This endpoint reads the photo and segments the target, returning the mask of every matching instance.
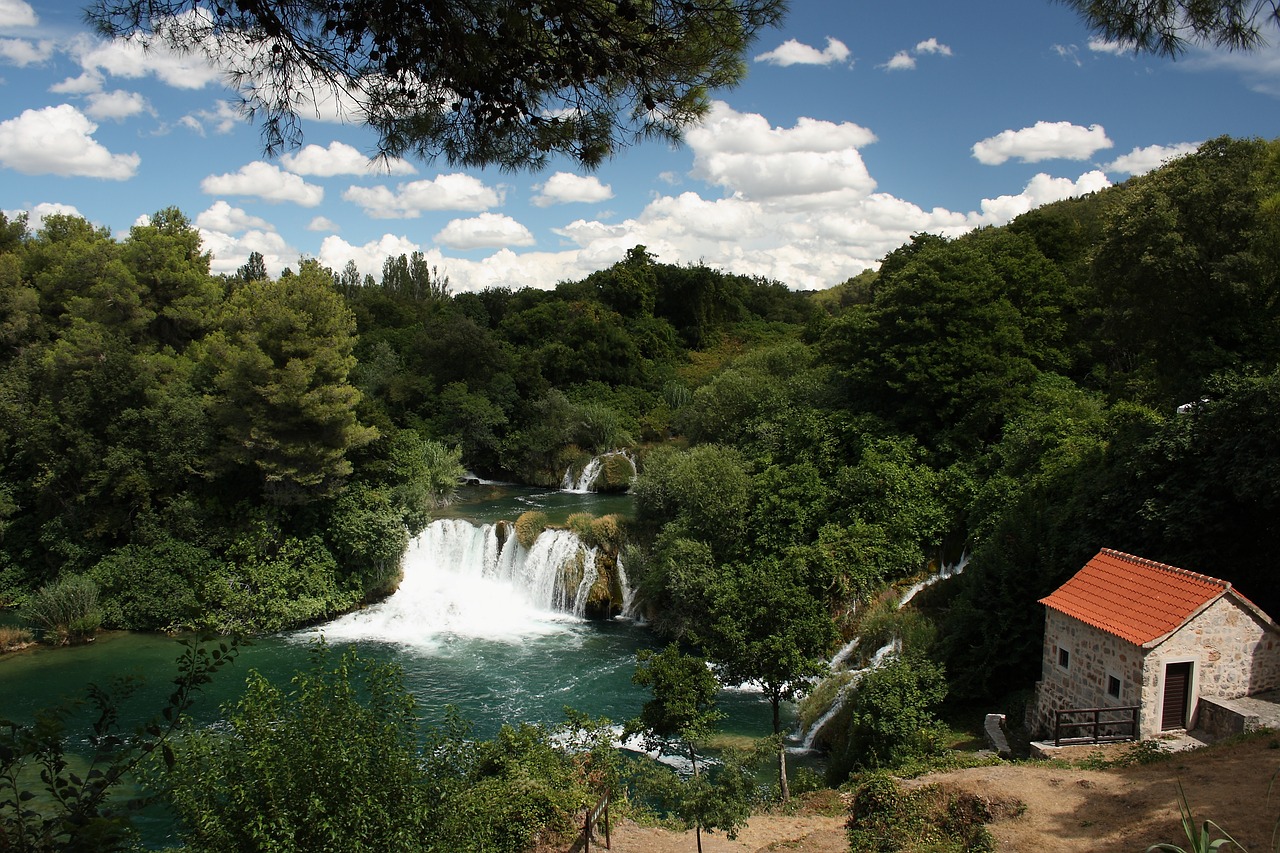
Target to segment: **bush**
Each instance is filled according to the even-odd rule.
[[[199,620],[200,607],[192,581],[216,570],[217,559],[203,548],[166,537],[155,543],[147,545],[128,545],[110,553],[95,565],[89,574],[100,586],[104,622],[107,626],[139,630],[160,630],[190,628]]]
[[[548,525],[548,519],[546,513],[536,510],[530,510],[520,515],[515,522],[515,527],[517,540],[522,547],[526,549],[532,548],[538,537]]]
[[[936,783],[906,791],[887,771],[875,771],[862,776],[854,788],[847,826],[851,853],[910,853],[985,853],[994,849],[994,841],[985,825],[998,817],[1019,813],[1023,806],[1019,801],[993,801],[966,792],[948,791]]]
[[[67,576],[41,588],[29,599],[25,608],[25,618],[42,632],[44,640],[61,644],[86,642],[92,639],[102,621],[102,611],[99,605],[98,587],[90,578],[82,576]]]
[[[338,658],[322,643],[314,649],[311,667],[295,676],[288,692],[271,684],[257,672],[251,673],[244,697],[228,713],[226,731],[207,729],[194,733],[177,751],[177,762],[167,776],[171,802],[183,822],[182,834],[191,851],[258,850],[321,850],[338,851],[415,849],[430,834],[422,822],[426,791],[418,775],[416,703],[404,687],[402,673],[393,666],[360,659],[352,650]]]
[[[615,453],[603,456],[601,470],[594,483],[593,490],[597,492],[624,492],[628,490],[636,474],[635,466],[629,457],[621,453]]]
[[[611,514],[593,520],[591,534],[597,547],[616,553],[620,552],[624,543],[624,538],[621,515]]]
[[[13,626],[0,626],[0,653],[18,650],[30,644],[33,640],[32,632],[24,628]]]
[[[228,552],[229,560],[203,579],[202,598],[207,609],[202,618],[207,627],[224,634],[268,633],[314,621],[358,605],[364,592],[358,584],[339,586],[337,563],[318,536],[305,539],[287,538],[276,549],[248,534],[238,540]]]
[[[864,675],[857,686],[850,722],[848,742],[843,755],[833,757],[828,769],[828,778],[838,784],[852,768],[893,768],[912,760],[941,753],[944,749],[941,724],[932,710],[946,696],[946,683],[941,667],[927,659],[898,657]]]

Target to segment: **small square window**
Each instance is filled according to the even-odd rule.
[[[1068,649],[1063,648],[1059,648],[1058,653],[1058,665],[1065,669],[1069,668],[1069,661],[1070,657]]]
[[[1108,675],[1107,690],[1107,694],[1115,698],[1119,698],[1121,694],[1121,680],[1114,676]]]

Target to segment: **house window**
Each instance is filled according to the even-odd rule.
[[[1064,669],[1069,669],[1070,652],[1065,648],[1060,647],[1058,650],[1058,665]]]
[[[1120,679],[1112,675],[1108,675],[1107,680],[1107,691],[1108,695],[1118,699],[1121,695],[1121,683]]]

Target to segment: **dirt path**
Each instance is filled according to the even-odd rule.
[[[1152,764],[1100,771],[1007,765],[931,775],[924,780],[994,798],[1017,798],[1027,806],[1021,815],[994,823],[990,828],[1002,851],[1143,851],[1151,844],[1164,841],[1187,847],[1177,811],[1177,783],[1181,782],[1198,823],[1211,818],[1252,853],[1271,850],[1272,832],[1280,815],[1280,791],[1273,791],[1268,801],[1268,785],[1280,766],[1280,738],[1261,738],[1242,743],[1185,752]]]
[[[759,815],[753,817],[735,840],[730,841],[721,833],[703,833],[702,846],[704,853],[763,853],[767,851],[787,851],[791,853],[847,853],[848,846],[843,817]],[[697,849],[694,831],[679,833],[624,822],[612,831],[610,853],[690,853]]]
[[[1222,826],[1251,853],[1269,852],[1280,811],[1280,779],[1268,799],[1268,786],[1280,767],[1280,735],[1182,753],[1152,764],[1103,770],[1056,767],[1045,764],[1008,764],[935,774],[907,783],[912,785],[933,783],[1000,801],[1018,799],[1026,806],[1020,815],[999,820],[990,826],[1000,851],[1048,853],[1093,853],[1100,850],[1139,853],[1155,842],[1170,842],[1186,847],[1176,804],[1176,784],[1181,781],[1198,823],[1208,818]],[[848,846],[843,817],[756,815],[734,842],[719,833],[703,835],[704,853],[763,853],[767,851],[799,851],[803,853],[846,853]],[[687,853],[696,849],[693,833],[677,833],[623,822],[612,831],[612,853]]]

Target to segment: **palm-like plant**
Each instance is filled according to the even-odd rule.
[[[1178,803],[1182,826],[1188,840],[1188,848],[1183,848],[1171,843],[1163,842],[1148,846],[1146,853],[1163,850],[1167,853],[1214,853],[1232,846],[1239,851],[1248,852],[1214,821],[1206,819],[1198,829],[1181,782],[1177,783]],[[1212,834],[1218,834],[1219,838],[1212,838]]]

